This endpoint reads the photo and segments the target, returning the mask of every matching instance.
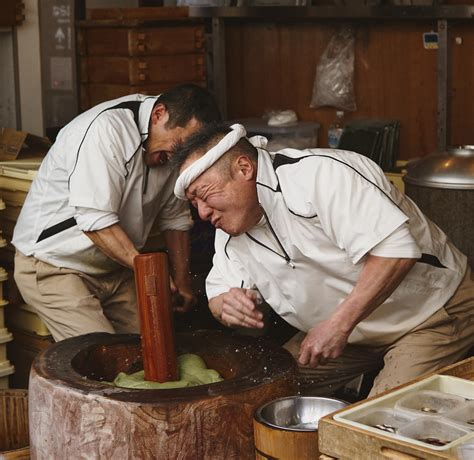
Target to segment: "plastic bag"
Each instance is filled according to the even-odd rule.
[[[310,108],[317,108],[325,106],[330,106],[345,111],[356,111],[356,104],[354,90],[354,48],[355,38],[352,29],[345,27],[333,36],[328,45],[323,53],[317,66]]]

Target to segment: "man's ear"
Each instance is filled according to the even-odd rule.
[[[151,118],[151,124],[155,124],[160,120],[168,113],[166,107],[161,103],[157,103],[154,107],[152,111]]]
[[[245,180],[250,180],[254,179],[256,173],[256,169],[254,164],[248,156],[244,155],[239,155],[234,162],[236,177],[240,177]]]

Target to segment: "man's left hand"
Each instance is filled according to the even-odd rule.
[[[314,326],[307,334],[301,345],[298,363],[301,365],[313,367],[313,368],[326,363],[328,359],[333,359],[339,357],[342,353],[347,343],[349,334],[345,332],[333,321],[329,319]]]

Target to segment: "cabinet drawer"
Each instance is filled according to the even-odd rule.
[[[95,83],[82,83],[80,92],[81,100],[81,110],[86,110],[102,102],[123,96],[138,93],[152,95],[157,95],[180,83],[165,83],[147,84],[139,86]],[[190,81],[185,81],[181,83],[193,83],[203,87],[207,87],[205,81],[201,80],[196,82]]]
[[[119,84],[142,85],[153,83],[158,83],[192,81],[201,81],[205,79],[205,64],[204,56],[199,54],[190,54],[192,55],[158,56],[138,58],[116,57],[86,57],[81,59],[81,82]]]
[[[176,27],[142,28],[84,28],[79,31],[79,53],[84,56],[131,56],[154,55],[166,55],[187,54],[199,52],[204,49],[204,26],[178,26]]]

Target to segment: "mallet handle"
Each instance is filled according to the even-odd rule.
[[[178,380],[178,374],[174,332],[170,285],[167,254],[163,252],[140,254],[134,258],[135,280],[140,319],[141,339],[145,376],[145,380],[161,382]]]

